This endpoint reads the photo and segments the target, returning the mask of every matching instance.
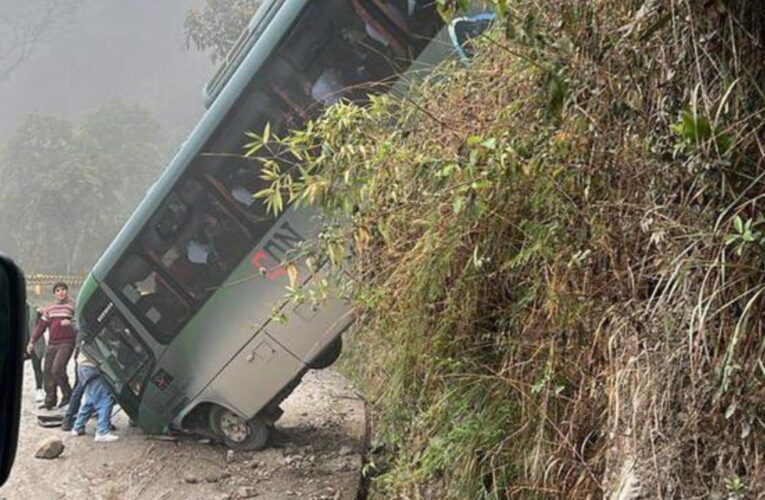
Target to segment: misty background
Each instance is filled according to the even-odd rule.
[[[116,97],[148,108],[163,127],[175,135],[183,135],[203,114],[201,90],[213,71],[213,64],[205,53],[185,48],[184,17],[189,8],[201,6],[205,0],[85,0],[73,6],[74,11],[48,28],[51,33],[7,79],[0,83],[0,101],[3,109],[0,115],[0,141],[6,140],[13,132],[25,115],[34,112],[54,113],[75,120],[100,103]]]
[[[0,201],[0,250],[16,259],[28,273],[87,273],[140,201],[145,192],[203,114],[201,91],[214,71],[217,62],[255,10],[259,0],[0,0]]]

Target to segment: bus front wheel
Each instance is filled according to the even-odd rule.
[[[224,443],[228,447],[235,450],[259,450],[264,448],[267,444],[270,433],[270,427],[267,423],[256,417],[250,420],[246,420],[234,413],[222,407],[216,406],[209,411],[210,425],[212,430]]]

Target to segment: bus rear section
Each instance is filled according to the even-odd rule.
[[[368,94],[388,90],[439,29],[442,23],[430,1],[398,0],[277,0],[278,12],[271,12],[268,27],[259,27],[257,40],[241,45],[250,51],[245,57],[232,57],[240,66],[215,78],[228,78],[212,96],[208,113],[110,248],[97,265],[78,301],[89,336],[85,350],[101,367],[121,406],[148,433],[176,428],[215,436],[234,449],[256,449],[265,446],[269,430],[280,414],[279,404],[294,388],[308,368],[327,366],[339,355],[341,333],[352,323],[351,308],[339,299],[294,305],[286,300],[287,271],[281,266],[304,242],[316,236],[320,226],[311,213],[289,207],[276,219],[252,196],[266,186],[260,175],[261,160],[241,157],[247,131],[261,132],[267,124],[275,135],[299,128],[339,98],[362,102]],[[281,162],[288,168],[290,159],[263,148],[258,159]],[[300,282],[319,279],[298,259]]]

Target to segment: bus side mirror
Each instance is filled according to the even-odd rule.
[[[448,31],[450,39],[455,51],[463,63],[469,64],[474,54],[471,41],[480,36],[490,28],[494,22],[496,16],[492,13],[483,13],[472,16],[456,18],[451,21],[448,27]]]
[[[0,254],[0,487],[4,484],[8,477],[15,457],[21,408],[22,374],[26,320],[26,291],[23,275],[17,266],[8,258]]]

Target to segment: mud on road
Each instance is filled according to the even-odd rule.
[[[158,440],[128,426],[128,419],[121,411],[114,420],[120,440],[113,443],[97,443],[93,441],[94,421],[88,422],[87,436],[73,437],[57,428],[41,428],[37,424],[31,368],[25,371],[25,388],[19,446],[15,465],[8,483],[0,489],[0,499],[136,499],[169,500],[258,498],[263,499],[355,499],[358,491],[366,426],[364,405],[344,378],[332,370],[309,372],[295,391],[283,404],[284,414],[278,423],[269,448],[256,452],[229,452],[224,446],[184,437],[176,441]],[[64,454],[53,460],[34,459],[38,442],[50,436],[60,437],[65,445]]]

